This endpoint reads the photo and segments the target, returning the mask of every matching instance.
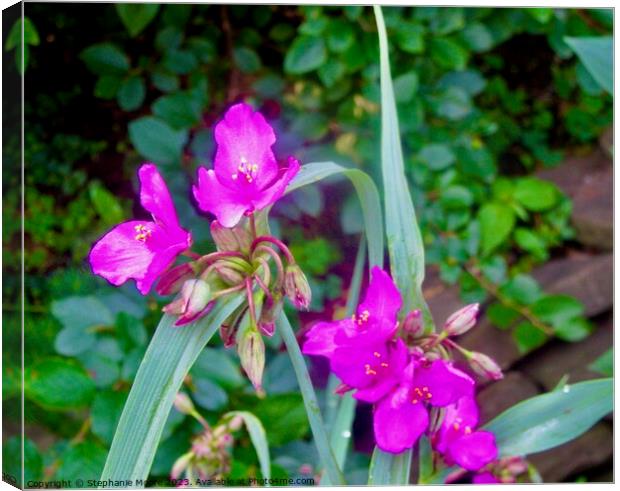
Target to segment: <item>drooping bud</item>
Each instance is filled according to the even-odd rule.
[[[160,278],[156,286],[156,292],[160,295],[171,295],[179,292],[184,282],[190,279],[195,274],[190,263],[184,263],[174,267],[165,272]]]
[[[211,223],[210,229],[212,237],[217,247],[218,251],[229,252],[233,252],[237,251],[244,252],[248,252],[252,242],[252,236],[241,224],[231,228],[224,227],[216,220]]]
[[[265,362],[265,346],[262,337],[258,331],[254,326],[250,326],[241,336],[238,342],[238,352],[242,366],[252,384],[258,393],[262,393],[262,379]]]
[[[214,307],[214,302],[211,302],[211,290],[207,282],[199,279],[188,280],[184,283],[179,297],[162,309],[166,313],[172,315],[180,315],[179,319],[175,323],[176,326],[181,326],[196,320],[207,314]]]
[[[496,362],[488,356],[482,353],[477,352],[473,352],[467,357],[470,366],[476,373],[492,380],[499,380],[503,378],[502,370]]]
[[[444,325],[444,328],[448,335],[455,336],[463,334],[472,328],[476,322],[479,310],[479,306],[478,302],[473,304],[470,304],[460,309],[449,316]]]
[[[273,336],[275,329],[275,321],[281,312],[283,307],[282,294],[278,292],[272,292],[271,297],[266,297],[263,306],[258,323],[258,327],[261,333],[269,337]]]
[[[174,403],[174,407],[180,412],[187,415],[192,415],[195,411],[195,407],[187,394],[180,392],[175,396]]]
[[[423,324],[422,313],[419,309],[415,309],[407,314],[404,320],[402,325],[403,335],[407,337],[416,338],[423,334]]]
[[[190,451],[180,457],[175,461],[171,470],[170,477],[173,481],[174,480],[178,479],[183,471],[188,467],[192,459],[194,458],[195,454]]]
[[[288,265],[285,271],[284,288],[286,296],[292,301],[296,308],[300,309],[301,308],[307,310],[311,301],[311,290],[306,277],[299,266],[296,263]]]
[[[243,425],[244,421],[242,417],[237,415],[236,414],[228,423],[228,428],[232,431],[236,431],[240,429]]]
[[[214,263],[213,267],[218,276],[226,283],[231,286],[237,285],[244,281],[244,278],[240,272],[227,265],[225,260],[221,260]]]

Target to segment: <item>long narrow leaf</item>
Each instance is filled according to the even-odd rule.
[[[242,297],[238,295],[221,300],[208,316],[192,324],[182,327],[173,326],[175,318],[165,315],[160,322],[142,361],[121,416],[102,475],[100,480],[123,481],[131,480],[134,487],[145,487],[139,482],[147,478],[164,426],[172,406],[174,398],[189,370],[204,347],[222,323],[241,303]]]
[[[501,456],[522,456],[543,451],[555,447],[578,437],[590,428],[599,420],[613,410],[613,378],[605,378],[568,385],[562,390],[554,391],[528,399],[510,408],[486,425],[485,429],[492,431],[495,435]]]
[[[293,366],[301,392],[318,453],[327,476],[330,482],[337,485],[346,484],[341,470],[337,463],[329,441],[319,406],[305,362],[293,330],[285,314],[281,313],[277,320],[277,328],[283,339]]]
[[[405,485],[409,483],[410,470],[411,464],[411,451],[407,451],[397,455],[385,452],[375,447],[372,457],[369,472],[368,485],[383,485],[387,484],[394,485]]]
[[[427,330],[432,330],[432,319],[421,290],[425,272],[424,248],[405,174],[397,113],[390,67],[387,35],[380,6],[374,6],[379,38],[381,88],[381,159],[384,190],[387,244],[390,257],[392,274],[404,298],[405,309],[419,308],[423,313]]]
[[[242,418],[245,424],[258,457],[263,478],[268,480],[271,479],[271,465],[269,449],[265,430],[261,422],[256,416],[249,412],[245,411],[234,411],[227,413],[227,416],[238,416]]]
[[[369,264],[383,266],[384,247],[383,240],[383,222],[379,194],[373,180],[365,173],[358,169],[347,168],[331,162],[317,162],[303,165],[299,173],[287,188],[287,193],[309,184],[314,183],[331,176],[341,174],[349,178],[357,193],[361,206],[364,219],[365,232],[368,242]]]

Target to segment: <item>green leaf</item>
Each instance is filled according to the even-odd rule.
[[[116,98],[117,93],[121,85],[122,81],[120,77],[113,75],[104,75],[99,77],[95,85],[94,92],[95,97],[104,99],[109,100]]]
[[[561,328],[562,324],[575,317],[583,314],[584,310],[583,304],[574,298],[567,295],[549,295],[538,300],[530,307],[533,313],[544,322],[548,323],[557,328]]]
[[[553,8],[526,8],[525,10],[529,15],[542,24],[545,24],[549,22],[553,16]]]
[[[607,378],[566,385],[564,389],[537,396],[522,402],[508,409],[485,426],[484,429],[494,433],[501,457],[516,456],[525,456],[550,449],[577,438],[613,409],[613,379]]]
[[[417,308],[423,312],[425,327],[428,331],[434,329],[432,318],[421,291],[425,271],[424,248],[405,174],[397,112],[390,69],[388,42],[381,7],[374,6],[374,10],[377,23],[379,39],[381,86],[381,163],[385,201],[386,230],[392,275],[404,299],[404,310],[408,311]]]
[[[247,73],[254,73],[258,71],[262,66],[261,61],[256,52],[250,48],[244,47],[239,47],[234,49],[233,53],[233,57],[236,64],[242,72]]]
[[[62,480],[71,481],[74,487],[84,487],[89,480],[97,480],[105,461],[106,455],[106,450],[92,441],[83,442],[71,447],[60,456],[61,464],[53,478],[57,480]],[[81,480],[82,484],[80,486],[76,481]]]
[[[559,197],[559,193],[556,187],[553,183],[533,177],[526,177],[517,181],[514,193],[514,198],[526,208],[533,211],[543,211],[548,209],[555,205]]]
[[[172,72],[180,75],[184,75],[189,73],[197,67],[198,63],[196,56],[190,51],[174,49],[168,49],[163,59],[163,66]]]
[[[483,205],[478,214],[478,218],[481,228],[481,244],[483,256],[486,256],[507,240],[515,224],[515,218],[514,211],[509,207],[501,203],[490,202]]]
[[[410,71],[394,79],[394,90],[397,103],[405,103],[411,101],[418,88],[419,82],[417,73],[413,71]]]
[[[293,74],[301,74],[309,72],[318,68],[326,61],[327,57],[324,40],[319,37],[312,37],[303,35],[296,38],[287,52],[284,61],[284,69],[286,73]]]
[[[132,121],[129,125],[129,134],[131,142],[140,154],[148,160],[161,165],[169,165],[177,163],[181,160],[181,156],[183,148],[187,140],[187,130],[174,130],[167,123],[157,118],[148,116]]]
[[[574,317],[563,322],[554,328],[555,334],[560,339],[571,342],[577,342],[582,340],[589,336],[593,329],[592,324],[586,319],[582,317]]]
[[[330,20],[327,37],[327,45],[330,50],[335,53],[341,53],[347,51],[355,42],[355,32],[351,23],[338,19]]]
[[[176,318],[169,316],[163,317],[153,337],[138,371],[117,428],[101,479],[128,480],[146,479],[174,399],[187,373],[206,344],[215,333],[222,323],[241,304],[242,296],[234,296],[219,300],[214,309],[208,316],[180,329],[173,327]]]
[[[96,342],[96,334],[81,327],[66,327],[59,332],[56,337],[54,343],[54,348],[58,354],[69,356],[74,356],[84,352],[92,348]]]
[[[102,440],[108,447],[111,443],[127,397],[127,393],[109,390],[96,393],[91,409],[92,432]]]
[[[465,68],[468,60],[468,52],[453,40],[446,38],[432,38],[430,42],[430,53],[433,61],[443,68],[461,70]]]
[[[72,296],[61,300],[53,301],[51,305],[51,309],[52,315],[62,323],[64,327],[71,328],[79,328],[83,329],[95,326],[106,326],[114,324],[114,318],[109,308],[94,296]]]
[[[129,33],[131,37],[135,37],[147,27],[153,20],[157,14],[160,6],[159,4],[127,3],[123,3],[121,4],[115,4],[116,10],[123,24]]]
[[[26,397],[40,405],[51,410],[67,410],[79,408],[87,405],[94,395],[95,387],[93,381],[82,368],[71,362],[61,359],[46,359],[27,368],[24,377],[25,381],[24,389]]]
[[[310,377],[294,332],[285,314],[281,313],[277,320],[277,328],[283,339],[294,369],[303,399],[308,419],[320,459],[330,483],[336,485],[345,484],[344,478],[336,460],[328,438],[316,395],[314,391]]]
[[[538,328],[529,322],[521,322],[515,329],[513,333],[518,348],[521,353],[527,353],[543,345],[548,339],[547,335]]]
[[[600,37],[565,37],[564,40],[577,55],[582,62],[599,85],[610,94],[613,94],[613,39],[610,35]]]
[[[245,380],[240,371],[238,363],[233,361],[227,351],[219,349],[206,347],[202,352],[197,359],[191,370],[192,376],[198,379],[209,379],[225,388],[232,389],[238,388],[244,385]]]
[[[486,314],[490,321],[499,328],[506,329],[512,325],[519,317],[519,313],[511,308],[507,307],[500,303],[497,302],[490,305],[486,310]]]
[[[163,92],[172,92],[178,90],[180,84],[178,76],[170,73],[164,70],[156,70],[151,74],[151,78],[152,82],[155,87]]]
[[[430,144],[423,147],[418,154],[419,159],[433,170],[442,170],[448,167],[454,163],[456,158],[449,146],[444,144]]]
[[[452,86],[447,88],[441,95],[438,100],[438,104],[436,110],[438,115],[453,121],[457,121],[464,118],[470,114],[472,110],[472,104],[470,96],[463,87],[456,87]]]
[[[370,264],[382,267],[384,254],[383,237],[383,222],[379,194],[373,181],[368,175],[358,169],[354,169],[343,167],[332,162],[308,163],[302,166],[299,172],[287,188],[286,193],[290,193],[296,189],[334,175],[342,174],[350,179],[357,193],[362,209],[366,234],[368,241],[368,255]]]
[[[441,191],[440,200],[441,204],[447,209],[456,209],[467,208],[471,206],[474,200],[473,194],[470,190],[463,186],[457,185],[451,185]]]
[[[179,130],[193,127],[200,121],[201,115],[201,110],[200,103],[191,94],[184,92],[178,92],[173,94],[161,97],[154,102],[152,106],[153,113],[167,123],[174,129]]]
[[[541,289],[537,282],[530,276],[523,274],[516,275],[503,285],[501,286],[500,291],[503,295],[516,302],[523,305],[529,305],[537,301],[543,294]]]
[[[396,454],[384,452],[375,446],[372,457],[369,469],[368,486],[384,485],[388,484],[392,486],[403,485],[408,485],[410,472],[411,460],[411,450]]]
[[[16,436],[8,439],[3,443],[3,480],[8,483],[10,477],[14,478],[16,484],[21,483],[22,471],[22,452],[21,437]],[[23,441],[23,469],[25,482],[40,480],[43,476],[43,459],[35,444],[30,439],[26,438]]]
[[[614,362],[613,351],[612,347],[603,354],[592,363],[588,367],[590,370],[601,374],[609,377],[613,376],[613,368]]]
[[[100,43],[91,46],[82,51],[80,57],[86,64],[89,70],[98,75],[123,75],[129,70],[130,66],[129,59],[126,54],[113,44],[109,43]]]
[[[91,181],[88,186],[89,196],[94,208],[104,223],[110,227],[123,221],[124,217],[124,213],[119,200],[98,181]]]
[[[329,88],[333,86],[344,76],[346,69],[344,65],[340,61],[333,58],[331,58],[318,69],[318,76],[325,86]]]
[[[267,438],[264,427],[259,419],[251,413],[244,411],[234,411],[224,415],[232,417],[237,416],[242,418],[248,431],[249,435],[258,457],[261,469],[262,477],[265,479],[271,479],[271,463]]]
[[[117,102],[122,109],[126,111],[132,111],[138,109],[142,104],[146,95],[146,91],[144,79],[140,76],[132,76],[123,81],[117,93]]]
[[[471,50],[478,53],[490,50],[494,44],[494,39],[492,33],[488,27],[481,23],[475,22],[467,25],[460,35]]]
[[[9,51],[21,45],[22,33],[22,18],[16,20],[11,29],[5,41],[5,51]],[[27,17],[23,17],[23,38],[26,45],[38,46],[40,42],[40,37],[32,21]]]
[[[547,251],[546,244],[542,237],[529,229],[520,227],[515,230],[514,237],[517,244],[524,250],[529,252],[542,259],[547,258]]]

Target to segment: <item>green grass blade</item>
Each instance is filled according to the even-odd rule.
[[[227,413],[227,416],[238,416],[242,418],[245,424],[258,457],[263,478],[268,480],[271,479],[271,463],[268,443],[265,430],[261,422],[256,416],[249,412],[245,411],[234,411]]]
[[[553,448],[580,436],[604,416],[613,410],[613,378],[606,378],[571,384],[567,384],[564,389],[551,392],[528,399],[508,409],[489,423],[484,428],[494,433],[501,456],[523,456]]]
[[[309,184],[315,183],[325,178],[336,175],[341,174],[350,179],[358,195],[364,219],[365,231],[368,243],[369,264],[382,266],[384,253],[383,223],[379,193],[372,179],[365,173],[358,169],[347,168],[331,162],[317,162],[303,165],[300,171],[287,189],[287,193]]]
[[[424,248],[405,174],[397,113],[390,67],[387,35],[380,6],[374,6],[379,38],[381,89],[381,109],[382,113],[381,134],[381,155],[385,202],[386,231],[388,248],[393,276],[404,298],[404,305],[407,310],[417,308],[423,311],[426,326],[428,330],[432,329],[432,318],[422,295],[421,287],[425,272]]]
[[[319,406],[305,362],[293,330],[285,314],[281,313],[277,320],[277,328],[283,339],[293,366],[302,395],[317,450],[323,467],[330,482],[336,485],[346,484],[341,470],[337,463],[329,441]]]
[[[220,300],[209,315],[195,323],[182,327],[173,327],[175,318],[165,315],[160,322],[147,350],[140,366],[117,427],[102,475],[101,480],[123,481],[132,480],[134,487],[145,487],[135,481],[147,478],[164,426],[172,406],[174,398],[189,370],[204,347],[215,333],[223,321],[241,304],[242,296],[238,295]]]
[[[405,485],[409,483],[411,460],[411,451],[407,451],[397,455],[385,452],[375,447],[370,464],[368,485]]]

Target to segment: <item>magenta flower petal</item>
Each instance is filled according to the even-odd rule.
[[[450,363],[443,360],[436,360],[428,366],[418,366],[414,378],[414,391],[419,391],[428,392],[430,395],[426,401],[435,406],[444,406],[455,403],[460,398],[473,396],[474,384],[473,379],[463,372],[453,367]]]
[[[271,147],[275,142],[276,138],[272,128],[259,112],[255,112],[251,106],[243,102],[230,107],[221,121],[215,127],[215,138],[217,145],[214,165],[214,169],[222,184],[232,188],[242,187],[256,189],[262,189],[274,180],[278,172],[278,166]]]
[[[427,409],[421,404],[412,404],[408,399],[408,389],[401,387],[377,403],[375,407],[373,424],[376,443],[381,450],[392,453],[399,453],[413,446],[428,427],[429,421]]]
[[[284,193],[285,189],[301,168],[298,160],[293,157],[288,157],[288,167],[280,172],[280,176],[268,187],[256,194],[252,201],[255,209],[260,210],[273,203],[279,199]]]
[[[471,432],[473,428],[477,427],[479,414],[478,407],[473,397],[463,397],[454,404],[450,405],[445,408],[445,414],[440,428],[437,432],[434,439],[434,448],[441,453],[445,453],[449,445],[454,441],[459,438],[467,431]]]
[[[388,360],[388,351],[386,345],[380,345],[375,347],[351,345],[353,346],[338,347],[334,351],[331,358],[331,370],[346,384],[354,388],[363,388],[373,384],[378,378],[379,380],[389,371],[384,367],[380,367],[379,360]]]
[[[193,187],[193,193],[201,210],[210,212],[216,215],[218,221],[223,227],[232,228],[237,224],[245,212],[254,210],[250,200],[245,195],[238,192],[221,184],[213,170],[200,167],[198,170],[198,185]]]
[[[371,271],[371,280],[368,287],[363,301],[358,308],[358,315],[362,315],[366,311],[368,312],[370,321],[377,318],[389,320],[396,323],[396,316],[402,305],[402,298],[396,286],[390,276],[383,270],[377,266],[374,266]]]
[[[488,472],[484,472],[475,475],[472,480],[474,484],[499,484],[501,481],[498,480],[492,473]]]
[[[495,436],[490,432],[486,431],[477,431],[464,435],[450,444],[447,453],[449,458],[465,469],[472,471],[480,469],[497,458],[498,452],[495,440]]]
[[[330,357],[337,346],[334,341],[335,334],[344,327],[343,324],[351,323],[351,319],[344,319],[344,320],[332,322],[320,322],[314,325],[306,334],[306,340],[303,346],[302,352],[307,355],[318,355]]]
[[[138,171],[141,185],[140,200],[143,208],[151,213],[155,221],[173,233],[178,231],[180,228],[175,208],[165,182],[154,164],[143,164]]]
[[[138,290],[144,295],[148,293],[153,283],[170,265],[177,255],[188,247],[187,242],[179,242],[171,241],[165,231],[153,222],[141,221],[129,221],[115,227],[94,244],[89,255],[89,260],[93,273],[103,277],[115,286],[119,286],[129,279],[135,279]]]

